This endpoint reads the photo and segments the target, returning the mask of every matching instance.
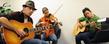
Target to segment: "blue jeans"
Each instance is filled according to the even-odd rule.
[[[43,41],[39,39],[32,39],[30,40],[24,40],[22,44],[49,44],[45,41]]]
[[[55,34],[50,35],[47,39],[45,35],[47,35],[43,32],[41,36],[41,40],[47,40],[48,38],[49,41],[53,41],[52,44],[57,44],[57,38]]]
[[[76,44],[81,44],[81,40],[83,40],[85,44],[90,44],[91,42],[90,43],[91,38],[95,37],[94,36],[94,33],[86,32],[82,32],[84,33],[78,33],[80,34],[76,36]]]
[[[61,35],[61,29],[58,27],[54,27],[56,36],[57,36],[57,39],[59,39]]]

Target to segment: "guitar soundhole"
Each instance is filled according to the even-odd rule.
[[[24,28],[24,32],[28,33],[29,32],[28,28]]]
[[[23,30],[26,34],[24,36],[20,37],[21,40],[29,35],[28,32],[29,32],[28,28],[24,28]]]

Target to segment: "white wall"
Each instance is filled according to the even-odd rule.
[[[109,17],[109,11],[108,13],[109,9],[109,0],[32,0],[35,2],[36,8],[39,10],[36,10],[32,16],[30,17],[32,17],[34,21],[34,26],[42,15],[43,16],[41,11],[44,6],[48,7],[51,13],[55,13],[56,10],[57,12],[55,15],[59,20],[60,21],[64,24],[63,25],[61,28],[62,28],[62,37],[61,35],[62,39],[61,38],[60,42],[63,41],[66,43],[59,43],[62,44],[66,44],[67,41],[67,44],[75,44],[74,37],[73,35],[72,37],[72,32],[73,28],[72,30],[74,24],[75,24],[77,18],[81,17],[82,15],[82,9],[85,7],[87,7],[91,9],[93,13],[95,13],[97,16],[102,17]],[[7,1],[11,4],[13,9],[16,11],[17,10],[21,10],[22,6],[26,0],[15,0],[17,1],[13,0],[0,0],[0,2]],[[58,11],[57,10],[59,7],[60,6],[62,6]]]

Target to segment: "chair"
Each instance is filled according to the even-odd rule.
[[[97,32],[95,36],[91,41],[93,44],[95,43],[98,44],[96,43],[101,44],[102,43],[109,42],[109,18],[107,18],[105,22],[101,22],[101,30]]]

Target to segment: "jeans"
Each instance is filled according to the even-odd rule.
[[[29,40],[25,40],[21,43],[24,44],[49,44],[45,41],[43,41],[39,39],[33,39]]]
[[[59,39],[61,35],[61,29],[59,27],[55,27],[55,33],[57,37],[57,39]]]
[[[41,40],[47,40],[48,38],[49,41],[53,41],[52,44],[57,44],[57,38],[55,34],[50,35],[47,39],[45,35],[47,35],[43,32],[41,36]]]
[[[75,39],[76,39],[76,44],[81,44],[81,40],[83,40],[85,44],[90,44],[91,42],[90,43],[91,38],[95,37],[94,36],[94,33],[86,32],[82,32],[84,33],[79,33],[79,35],[77,35]]]

